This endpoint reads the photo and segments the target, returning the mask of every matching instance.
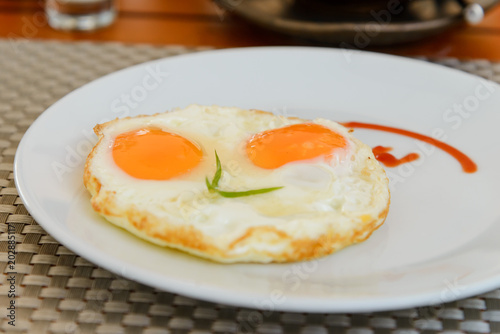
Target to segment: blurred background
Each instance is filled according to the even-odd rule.
[[[492,60],[500,60],[500,7],[496,6],[497,0],[483,0],[479,2],[485,13],[484,20],[480,13],[472,12],[472,19],[480,22],[465,23],[463,9],[473,3],[462,0],[239,0],[193,0],[187,1],[165,0],[119,0],[115,1],[116,15],[109,26],[89,31],[81,31],[54,29],[48,24],[44,9],[47,4],[45,0],[0,0],[0,37],[12,39],[45,39],[68,40],[111,41],[160,45],[209,46],[221,48],[233,47],[277,45],[316,45],[369,50],[401,55],[434,57],[481,58]],[[53,3],[68,4],[71,0],[48,0]],[[92,2],[96,0],[76,0],[82,2]]]

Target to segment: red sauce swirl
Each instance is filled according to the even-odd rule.
[[[372,150],[376,159],[381,162],[388,167],[395,167],[400,165],[406,163],[413,161],[419,158],[419,155],[416,153],[411,153],[407,155],[402,158],[396,158],[393,154],[387,153],[393,149],[391,147],[377,146],[372,149]]]
[[[477,165],[466,155],[457,149],[441,141],[435,139],[431,137],[414,132],[402,129],[386,126],[374,124],[357,122],[346,122],[341,124],[349,128],[361,128],[370,129],[388,132],[403,135],[412,138],[417,139],[435,146],[439,148],[454,157],[461,165],[464,172],[469,173],[473,173],[477,171]],[[390,159],[389,157],[384,159]]]

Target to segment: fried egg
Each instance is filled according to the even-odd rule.
[[[281,116],[261,111],[226,107],[191,105],[186,108],[153,115],[124,118],[97,125],[94,130],[100,138],[85,162],[84,184],[90,193],[92,208],[110,222],[146,240],[219,262],[285,262],[311,259],[330,254],[351,244],[364,240],[384,222],[388,212],[390,197],[387,178],[383,169],[374,157],[371,148],[352,136],[349,130],[334,121],[320,118],[312,120]],[[220,174],[219,181],[215,181],[218,170]],[[273,189],[259,193],[258,189]]]

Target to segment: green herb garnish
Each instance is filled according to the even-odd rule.
[[[231,198],[248,196],[253,195],[266,193],[283,188],[283,186],[278,187],[264,188],[260,189],[244,191],[232,192],[223,191],[216,189],[217,193],[224,197]]]
[[[216,162],[216,172],[212,181],[212,188],[217,188],[222,174],[222,169],[220,160],[216,151],[215,150]]]
[[[234,192],[219,190],[218,186],[222,173],[222,168],[220,160],[216,151],[215,150],[216,162],[216,172],[211,182],[209,180],[206,176],[205,180],[207,187],[210,192],[216,192],[220,195],[227,198],[232,198],[248,196],[253,195],[266,193],[277,190],[283,188],[282,186],[280,187],[263,188],[259,189],[243,191],[238,191]]]

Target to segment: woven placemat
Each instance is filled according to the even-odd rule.
[[[150,334],[171,333],[251,333],[273,334],[290,333],[315,334],[340,333],[359,334],[382,333],[477,333],[500,332],[500,289],[479,296],[440,305],[388,312],[360,314],[316,314],[275,312],[271,313],[204,302],[162,291],[125,279],[96,266],[68,250],[44,231],[29,214],[17,194],[13,178],[13,161],[17,146],[23,134],[40,113],[65,94],[86,83],[107,73],[144,61],[201,50],[176,46],[157,47],[136,45],[21,41],[0,40],[0,272],[0,333],[146,333]],[[455,59],[438,59],[433,61],[469,72],[500,82],[500,64],[482,60],[462,61]],[[9,236],[16,240],[15,275],[9,274]],[[9,317],[11,300],[15,300],[15,327]],[[16,298],[11,295],[15,290]]]

